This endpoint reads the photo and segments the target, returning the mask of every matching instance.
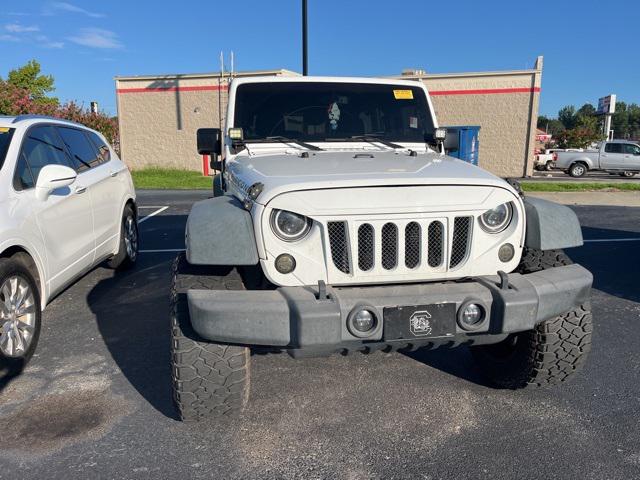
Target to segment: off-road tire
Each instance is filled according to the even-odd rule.
[[[531,273],[550,268],[569,265],[573,263],[569,257],[561,250],[547,250],[545,251],[524,247],[521,259],[516,271],[523,274]]]
[[[571,177],[578,178],[583,176],[587,173],[588,169],[588,168],[584,163],[580,162],[576,162],[569,167],[568,173]]]
[[[592,316],[589,302],[566,313],[541,322],[533,330],[512,334],[505,340],[497,344],[472,347],[471,351],[476,362],[487,379],[494,385],[500,388],[517,389],[534,386],[554,385],[563,382],[581,369],[586,360],[591,347],[592,325]],[[523,255],[519,269],[520,273],[530,273],[549,268],[572,264],[570,260],[561,250],[545,251],[526,249]]]
[[[139,232],[136,213],[133,207],[128,203],[123,210],[120,226],[119,248],[118,253],[108,260],[107,264],[111,268],[120,271],[122,271],[132,267],[135,263],[138,257],[139,239]],[[135,252],[129,254],[125,241],[127,222],[130,217],[133,222],[132,226],[135,230],[136,237]]]
[[[199,337],[193,329],[190,321],[186,293],[190,289],[238,290],[243,289],[242,281],[237,271],[226,268],[192,266],[186,260],[185,255],[181,252],[172,265],[172,280],[170,313],[171,321],[171,357],[173,398],[180,418],[184,421],[198,421],[221,416],[231,416],[240,412],[247,403],[249,395],[250,375],[250,351],[247,347],[209,342]]]

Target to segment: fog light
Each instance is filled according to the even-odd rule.
[[[365,332],[369,331],[373,329],[375,325],[375,318],[373,314],[369,311],[364,309],[358,311],[353,317],[352,324],[355,329],[361,332]]]
[[[347,322],[347,326],[349,330],[354,336],[362,338],[368,337],[374,334],[378,329],[378,321],[373,308],[371,307],[361,305],[354,308],[349,315]]]
[[[498,256],[500,261],[506,263],[512,260],[514,256],[515,252],[515,250],[512,244],[508,243],[506,243],[499,248]]]
[[[474,330],[480,327],[485,318],[485,310],[480,304],[469,302],[462,305],[458,314],[458,323],[460,327],[466,330]]]
[[[288,254],[281,254],[276,258],[275,263],[275,267],[278,272],[282,274],[287,274],[293,272],[296,266],[296,262],[294,257]]]

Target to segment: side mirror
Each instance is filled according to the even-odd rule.
[[[77,175],[76,171],[69,167],[61,165],[50,164],[43,167],[39,173],[36,185],[36,196],[40,201],[45,201],[54,190],[71,185],[76,179]]]
[[[444,147],[445,151],[459,150],[460,146],[460,130],[456,128],[447,128],[447,135],[444,141]]]
[[[222,154],[221,137],[221,130],[218,128],[201,128],[197,130],[197,149],[199,154],[204,155],[216,156]]]

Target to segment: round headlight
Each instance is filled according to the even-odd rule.
[[[271,223],[272,229],[276,236],[282,240],[290,242],[296,241],[302,239],[310,231],[311,225],[311,220],[305,216],[284,210],[273,210],[271,217]]]
[[[506,203],[498,206],[483,213],[479,218],[480,225],[483,230],[489,233],[497,233],[501,232],[507,228],[511,221],[513,213],[513,208],[511,203]]]

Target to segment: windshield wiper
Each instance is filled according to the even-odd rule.
[[[251,142],[260,143],[281,142],[282,143],[292,143],[314,151],[319,151],[324,150],[317,146],[304,142],[300,140],[290,138],[282,136],[270,136],[265,138],[259,139],[246,139],[245,143]]]
[[[367,135],[355,135],[345,138],[327,138],[326,141],[363,141],[371,143],[380,143],[388,147],[396,149],[404,149],[405,147],[378,137],[374,134]]]

